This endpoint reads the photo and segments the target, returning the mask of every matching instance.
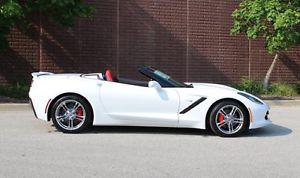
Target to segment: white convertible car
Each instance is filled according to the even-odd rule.
[[[66,133],[76,133],[84,131],[93,125],[110,126],[135,126],[170,127],[208,129],[220,136],[237,136],[251,129],[262,127],[271,123],[268,117],[269,111],[268,105],[260,99],[248,93],[229,87],[223,85],[202,83],[182,83],[173,79],[166,74],[158,70],[148,67],[142,67],[138,69],[141,74],[149,78],[149,82],[138,81],[130,79],[118,78],[114,78],[110,70],[107,70],[103,73],[81,74],[56,74],[45,72],[32,73],[33,78],[29,94],[33,110],[37,118],[47,121],[51,120],[57,129]]]

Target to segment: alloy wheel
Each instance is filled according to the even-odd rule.
[[[244,116],[242,111],[241,110],[241,109],[234,105],[226,105],[221,108],[218,111],[215,118],[215,122],[218,129],[220,131],[225,134],[229,134],[229,135],[237,133],[243,126],[244,120]]]
[[[55,111],[55,118],[60,127],[61,127],[67,130],[72,131],[70,130],[75,130],[81,127],[85,121],[86,117],[86,113],[85,109],[81,103],[75,100],[73,100],[69,99],[62,102],[58,105]]]

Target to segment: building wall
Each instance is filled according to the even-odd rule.
[[[0,54],[0,82],[7,83],[22,80],[30,80],[30,73],[34,71],[47,71],[60,73],[65,72],[100,72],[106,68],[112,69],[118,76],[141,79],[136,70],[138,66],[145,65],[156,67],[168,73],[175,78],[182,81],[209,82],[228,84],[235,83],[244,75],[258,80],[262,79],[272,61],[273,56],[266,53],[262,39],[250,42],[243,36],[230,36],[229,32],[232,25],[231,13],[238,5],[238,1],[208,0],[128,0],[124,1],[118,0],[87,0],[95,6],[97,11],[91,20],[78,20],[75,27],[67,30],[48,22],[42,17],[35,20],[35,24],[28,35],[23,35],[16,30],[12,31],[10,39],[12,47],[7,52]],[[298,82],[300,77],[300,48],[298,47],[287,52],[285,57],[277,65],[271,79],[293,83]]]

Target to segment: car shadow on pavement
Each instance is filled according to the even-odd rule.
[[[270,137],[283,136],[291,134],[293,131],[290,129],[286,127],[274,124],[271,124],[271,125],[264,127],[256,129],[251,130],[250,129],[249,134],[246,135],[246,137]]]
[[[98,133],[109,134],[162,134],[177,135],[175,134],[182,135],[191,135],[208,136],[212,135],[211,133],[205,130],[196,129],[184,128],[175,128],[155,127],[148,127],[128,126],[94,126],[88,131],[84,134]]]
[[[99,133],[104,134],[155,134],[176,135],[189,135],[210,136],[216,136],[210,131],[205,130],[201,129],[185,128],[178,128],[156,127],[149,127],[129,126],[94,126],[87,131],[81,134],[95,134]],[[271,124],[271,125],[264,127],[250,130],[249,133],[243,135],[240,137],[270,137],[283,136],[291,134],[293,131],[290,129],[286,127],[275,124]],[[58,132],[55,128],[54,132]],[[53,123],[51,126],[54,127]]]
[[[109,134],[158,134],[179,135],[189,135],[210,136],[215,136],[210,131],[198,129],[184,128],[175,128],[153,127],[147,127],[125,126],[94,126],[88,131],[84,134],[92,134],[96,133]],[[274,124],[271,124],[271,125],[261,128],[250,130],[248,134],[243,135],[242,137],[272,137],[288,135],[292,133],[292,130],[286,127]]]

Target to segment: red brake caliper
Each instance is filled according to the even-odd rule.
[[[82,107],[78,107],[76,111],[76,115],[79,116],[83,116],[83,111]],[[83,118],[78,118],[81,119]]]
[[[220,123],[224,121],[224,115],[220,113],[219,112],[218,119],[219,124]]]

